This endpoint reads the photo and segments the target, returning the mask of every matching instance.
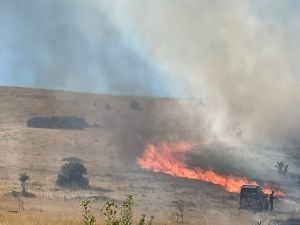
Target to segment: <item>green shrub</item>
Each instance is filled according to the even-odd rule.
[[[89,180],[83,176],[87,174],[87,170],[85,166],[78,162],[72,162],[72,161],[67,163],[62,166],[59,174],[58,175],[56,183],[58,186],[72,188],[87,188],[89,185]]]
[[[132,210],[133,204],[133,196],[131,195],[129,195],[126,200],[122,202],[122,206],[120,212],[120,220],[123,222],[120,224],[125,225],[132,225],[133,223],[133,214]]]
[[[152,225],[153,224],[153,220],[154,218],[155,217],[151,216],[149,221],[147,223],[146,220],[146,214],[143,214],[142,217],[139,222],[138,225]]]
[[[133,225],[133,196],[129,195],[122,203],[120,206],[114,201],[112,200],[105,203],[102,209],[102,211],[105,217],[105,225]],[[84,220],[83,218],[84,225],[96,225],[96,221],[94,216],[91,214],[90,210],[89,201],[83,201],[81,205],[84,207],[84,215],[83,213]],[[142,217],[137,225],[152,225],[154,217],[152,215],[148,222],[146,222],[146,214],[143,214]]]
[[[91,214],[90,203],[90,201],[84,201],[81,203],[81,207],[82,206],[84,211],[83,214],[83,221],[84,225],[96,225],[96,221],[95,217]]]

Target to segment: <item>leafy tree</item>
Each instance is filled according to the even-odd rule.
[[[27,194],[26,185],[27,187],[27,182],[29,179],[29,177],[26,173],[26,172],[19,174],[19,178],[18,179],[21,183],[22,191],[22,195],[26,195]]]
[[[83,176],[87,174],[87,171],[86,167],[79,162],[68,162],[62,166],[59,174],[58,174],[56,183],[58,186],[72,188],[87,188],[89,185],[89,180]]]

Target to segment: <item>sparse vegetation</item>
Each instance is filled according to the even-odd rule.
[[[283,162],[284,161],[279,161],[275,166],[277,169],[279,174],[284,175],[286,176],[288,172],[288,166],[289,166],[288,164]]]
[[[90,203],[91,202],[86,200],[82,202],[81,205],[82,206],[84,211],[83,214],[83,221],[84,225],[96,225],[96,221],[95,217],[91,214]]]
[[[153,224],[154,216],[151,216],[149,221],[147,223],[146,220],[146,214],[143,214],[142,217],[139,222],[138,225],[152,225]]]
[[[105,225],[133,225],[133,196],[129,195],[122,203],[120,206],[114,201],[107,201],[104,205],[102,210],[105,217]],[[83,201],[82,204],[84,213],[83,214],[83,219],[84,225],[96,225],[96,220],[94,216],[92,215],[90,207],[90,201]],[[153,225],[153,222],[154,218],[152,215],[149,220],[150,221],[146,221],[146,214],[143,214],[141,219],[139,221],[138,225]]]
[[[83,176],[87,174],[87,170],[85,166],[79,162],[74,162],[72,161],[67,163],[62,166],[59,174],[58,174],[56,183],[58,186],[70,188],[87,188],[89,185],[89,180],[85,177]]]
[[[30,178],[27,174],[26,172],[19,174],[19,178],[17,179],[21,182],[21,186],[22,190],[21,192],[22,196],[26,196],[28,195],[27,188],[27,182]]]
[[[133,204],[133,197],[130,195],[129,195],[126,200],[122,202],[122,206],[120,212],[120,219],[122,222],[122,224],[130,225],[133,224],[133,208],[132,210]]]

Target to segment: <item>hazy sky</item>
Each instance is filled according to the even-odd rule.
[[[200,115],[208,121],[209,129],[214,136],[231,143],[242,138],[256,141],[268,139],[277,140],[281,138],[297,139],[300,128],[300,86],[299,79],[300,65],[298,61],[300,57],[300,0],[143,0],[28,0],[24,1],[14,0],[0,0],[0,85],[9,85],[127,95],[190,96],[202,98],[206,106],[204,111]]]
[[[147,8],[143,1],[111,1],[94,0],[90,1],[78,0],[65,0],[61,1],[55,0],[30,0],[26,1],[8,0],[0,0],[0,85],[7,85],[62,89],[79,91],[104,92],[119,94],[162,95],[178,96],[193,95],[189,92],[192,79],[178,79],[173,76],[173,71],[167,69],[155,60],[149,52],[147,45],[131,23],[126,22],[132,13],[121,5],[136,3],[136,10],[147,17]],[[300,22],[299,18],[300,12],[300,1],[296,0],[279,1],[275,0],[257,0],[255,1],[246,1],[249,7],[251,17],[255,17],[256,22],[263,24],[263,29],[273,30],[284,49],[288,64],[296,77],[300,69],[297,61],[300,55],[300,47],[297,46],[300,39]],[[187,5],[197,2],[204,4],[211,2],[219,9],[226,1],[202,1],[190,0],[183,3]],[[242,12],[244,5],[235,4],[234,13]],[[207,14],[205,17],[213,20],[214,15]],[[145,21],[134,21],[142,26]],[[173,58],[173,52],[166,57]],[[168,1],[161,1],[162,6]],[[205,26],[200,21],[198,26]],[[245,14],[245,20],[250,16]],[[199,10],[199,14],[206,13]]]

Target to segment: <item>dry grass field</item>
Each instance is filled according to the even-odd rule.
[[[136,159],[143,151],[144,146],[147,141],[171,140],[180,138],[187,139],[196,144],[201,138],[202,129],[200,125],[203,121],[197,116],[203,107],[197,99],[184,100],[163,98],[159,99],[143,97],[122,97],[81,93],[7,87],[0,87],[0,149],[1,153],[0,162],[0,225],[77,225],[82,224],[82,210],[79,203],[86,198],[92,201],[92,209],[99,223],[104,219],[100,209],[106,200],[113,199],[118,202],[129,194],[134,195],[135,217],[136,221],[144,213],[155,216],[155,224],[174,224],[174,201],[181,199],[185,205],[185,224],[208,225],[252,225],[263,216],[269,220],[279,218],[283,219],[300,209],[298,205],[285,200],[279,200],[280,204],[275,205],[275,213],[257,213],[238,210],[238,194],[229,193],[214,185],[203,182],[173,177],[163,174],[141,170],[136,163]],[[55,185],[56,178],[60,168],[64,163],[63,158],[76,157],[82,159],[87,169],[91,188],[87,190],[77,190],[73,191],[60,188]],[[44,129],[27,127],[27,120],[37,116],[76,116],[85,118],[88,123],[94,126],[81,130]],[[21,191],[18,175],[25,171],[30,177],[28,184],[28,191],[34,194],[35,198],[22,198],[18,199],[8,194],[13,191]],[[132,101],[138,102],[138,107],[132,107]],[[18,212],[20,203],[25,209]],[[185,113],[181,112],[184,106]]]

